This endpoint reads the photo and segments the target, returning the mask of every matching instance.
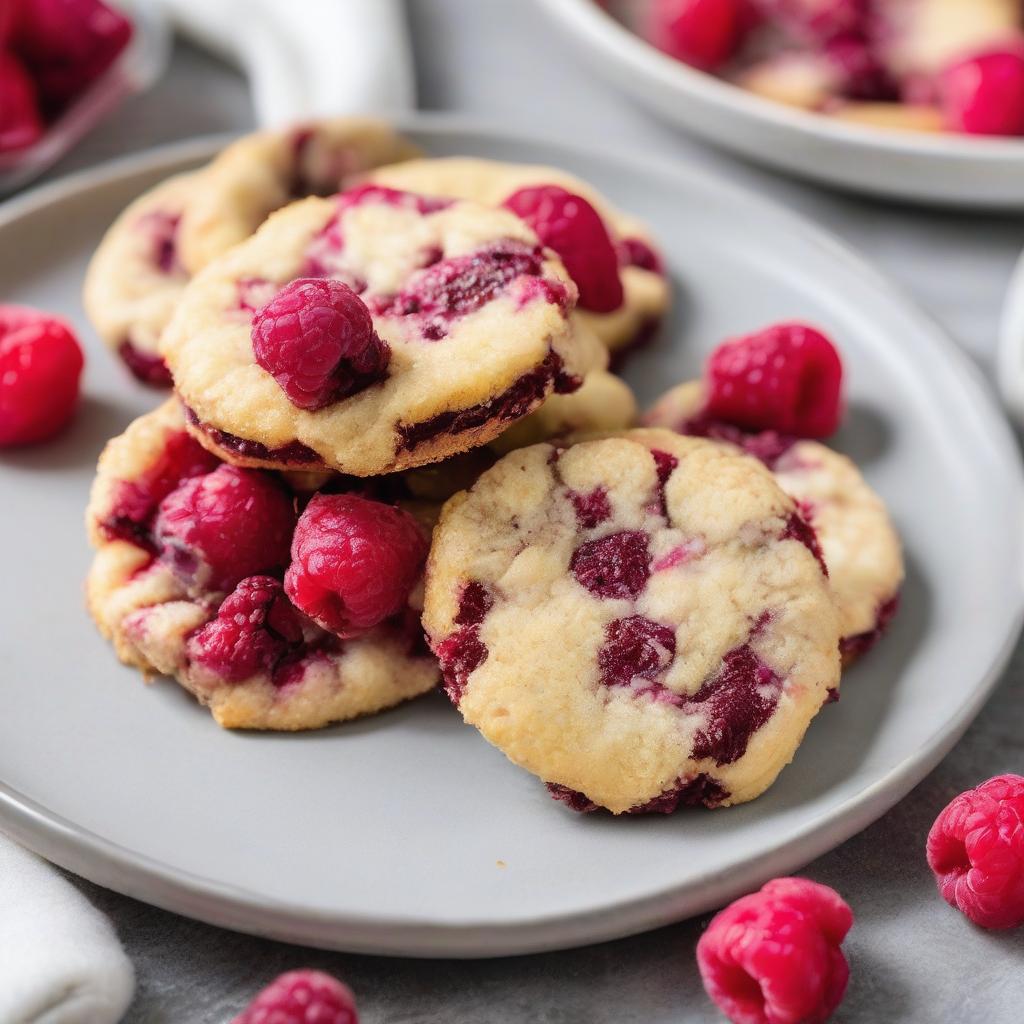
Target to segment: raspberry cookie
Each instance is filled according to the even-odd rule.
[[[642,419],[647,426],[667,428],[690,436],[705,436],[731,442],[760,459],[773,472],[780,487],[796,501],[803,517],[815,530],[829,573],[830,583],[839,612],[844,660],[850,661],[870,648],[894,615],[904,574],[901,542],[881,498],[869,486],[851,460],[820,443],[769,431],[749,433],[706,416],[703,384],[695,380],[670,389]]]
[[[369,177],[378,183],[422,193],[476,201],[487,205],[508,207],[525,219],[545,243],[559,253],[581,292],[575,316],[592,329],[611,351],[620,351],[642,343],[653,333],[668,307],[670,295],[662,260],[646,226],[618,212],[588,184],[563,171],[542,166],[506,164],[477,158],[416,159],[377,170]]]
[[[158,350],[159,337],[169,321],[189,277],[179,258],[178,237],[183,210],[202,189],[201,176],[197,173],[178,175],[156,186],[129,205],[109,228],[88,266],[82,297],[87,315],[102,340],[119,355],[133,374],[142,382],[157,387],[170,387],[171,377]]]
[[[359,476],[377,475],[433,462],[488,442],[540,405],[550,393],[574,391],[601,357],[600,347],[587,332],[574,332],[569,318],[577,293],[560,260],[511,212],[368,185],[330,199],[310,198],[275,213],[252,237],[209,266],[187,287],[161,346],[189,414],[191,431],[209,448],[234,464],[296,469],[328,469]]]
[[[191,202],[180,229],[180,250],[183,264],[193,275],[232,246],[252,235],[270,213],[297,199],[312,195],[329,196],[349,186],[358,176],[371,169],[420,155],[420,150],[382,121],[359,118],[336,118],[304,123],[283,131],[267,131],[245,136],[226,148],[207,168],[203,191]]]
[[[438,665],[424,645],[418,621],[419,586],[407,574],[416,572],[426,551],[426,536],[396,507],[350,495],[315,496],[297,521],[297,508],[309,496],[293,494],[280,475],[223,465],[188,434],[178,402],[170,401],[133,423],[102,455],[87,515],[90,538],[97,550],[87,581],[88,606],[103,635],[112,641],[120,660],[147,673],[173,676],[211,710],[218,723],[227,728],[305,730],[385,709],[431,689],[439,679]],[[331,500],[372,506],[377,525],[395,517],[403,545],[392,552],[406,567],[382,574],[376,553],[368,560],[378,579],[361,600],[338,597],[344,586],[311,572],[309,557],[324,534],[310,518],[331,513]],[[345,545],[337,532],[330,537],[333,554],[319,561],[327,567]],[[430,527],[431,510],[421,505],[425,529]]]
[[[839,680],[838,619],[812,533],[764,466],[727,446],[657,430],[638,430],[569,447],[542,444],[510,453],[444,508],[428,562],[424,620],[430,644],[441,661],[447,691],[466,719],[515,762],[539,776],[576,809],[609,808],[612,812],[672,810],[682,802],[721,806],[749,801],[765,790],[794,755],[808,725]]]

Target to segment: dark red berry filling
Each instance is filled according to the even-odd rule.
[[[669,519],[665,490],[667,482],[672,473],[678,465],[678,459],[670,453],[652,448],[651,454],[655,464],[658,481],[658,497],[661,515],[667,520]]]
[[[709,418],[704,412],[697,416],[684,421],[675,428],[677,432],[689,436],[705,438],[732,443],[774,470],[778,461],[796,444],[799,438],[793,435],[783,434],[773,430],[749,432],[731,424]]]
[[[611,599],[635,599],[643,589],[650,575],[650,560],[647,535],[639,531],[622,531],[583,544],[574,552],[570,562],[570,569],[579,584],[597,597]]]
[[[461,700],[469,675],[485,661],[488,655],[487,646],[479,639],[479,627],[493,603],[493,598],[484,585],[477,581],[469,581],[464,587],[460,596],[459,608],[454,621],[459,627],[434,648],[442,669],[444,687],[451,701],[457,706]]]
[[[633,266],[664,276],[664,266],[661,256],[645,240],[634,237],[621,240],[618,249],[619,262],[622,267]]]
[[[599,486],[585,495],[574,491],[569,492],[569,497],[575,509],[577,522],[580,527],[586,529],[594,528],[611,517],[611,508],[607,491],[603,486]]]
[[[284,467],[290,466],[305,467],[318,467],[323,465],[322,461],[315,451],[303,444],[296,441],[280,447],[271,449],[259,442],[248,440],[222,430],[200,420],[194,410],[185,404],[184,411],[187,419],[191,425],[200,430],[218,447],[242,457],[277,463]]]
[[[729,792],[704,772],[695,776],[678,780],[675,786],[646,802],[629,809],[626,813],[631,815],[646,814],[671,814],[680,807],[691,806],[717,807],[729,797]],[[604,809],[579,792],[557,784],[549,783],[547,787],[552,797],[579,813],[591,813]]]
[[[601,683],[606,686],[628,686],[644,693],[646,683],[656,682],[662,677],[674,660],[676,649],[675,630],[639,615],[610,621],[605,630],[605,641],[598,654]]]
[[[149,386],[157,388],[166,388],[172,386],[173,380],[170,372],[163,358],[159,355],[146,352],[134,345],[131,340],[125,339],[118,348],[119,356],[134,376],[141,382]]]
[[[185,274],[178,259],[177,234],[181,218],[179,214],[173,214],[162,211],[151,211],[140,218],[136,225],[142,230],[149,233],[152,246],[150,259],[153,265],[163,274]]]
[[[885,632],[898,611],[901,595],[897,593],[879,607],[876,618],[876,624],[873,629],[857,635],[842,638],[840,642],[840,651],[843,657],[847,661],[858,658],[870,651]]]
[[[372,183],[367,183],[349,189],[337,197],[338,206],[342,209],[368,204],[382,204],[412,210],[422,215],[427,215],[447,209],[453,205],[454,200],[445,197],[429,196]]]
[[[828,577],[828,571],[816,532],[806,519],[797,512],[793,512],[789,517],[784,530],[780,537],[781,540],[792,539],[801,543],[810,551],[817,561],[824,575]]]
[[[397,429],[399,437],[398,451],[413,451],[420,445],[441,435],[455,435],[478,428],[492,421],[508,422],[522,418],[546,397],[554,380],[554,390],[559,391],[561,387],[573,391],[579,386],[577,380],[562,373],[562,358],[552,351],[539,366],[517,379],[506,391],[487,401],[461,410],[450,410],[436,415],[427,420],[411,424],[400,424]]]

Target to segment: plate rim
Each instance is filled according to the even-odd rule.
[[[845,147],[863,157],[886,156],[902,159],[943,160],[950,168],[1024,169],[1024,138],[966,136],[950,132],[916,132],[903,129],[884,129],[828,117],[783,104],[752,93],[664,54],[591,0],[537,0],[554,22],[592,55],[599,55],[681,99],[698,102],[720,114],[752,125],[767,126],[802,147],[801,152],[814,152],[807,146]],[[1014,197],[989,198],[976,188],[969,198],[959,189],[956,198],[949,188],[915,197],[918,205],[1015,209],[1024,204],[1024,188]],[[778,155],[729,142],[716,135],[714,143],[769,166],[786,169],[786,174],[799,174]],[[859,186],[844,182],[842,189],[879,196],[909,197],[905,190],[863,183]],[[840,182],[830,173],[811,169],[797,176],[837,186]],[[704,130],[691,127],[692,134],[710,138]]]
[[[185,871],[112,842],[38,805],[0,779],[0,823],[13,837],[68,870],[131,897],[226,928],[324,948],[381,955],[478,958],[548,951],[625,937],[683,919],[783,871],[792,870],[844,842],[890,809],[943,759],[990,697],[1013,651],[1024,620],[1024,582],[1018,572],[1018,600],[1009,615],[1006,636],[979,675],[970,700],[947,722],[882,778],[725,871],[660,887],[657,891],[575,911],[538,915],[511,923],[484,917],[436,922],[410,916],[339,914],[281,900]],[[956,376],[976,414],[987,420],[995,455],[1008,469],[1016,506],[1024,511],[1024,466],[1009,425],[982,374],[936,322],[837,236],[797,213],[705,171],[673,160],[601,152],[595,147],[527,132],[501,129],[462,115],[420,113],[391,119],[398,128],[438,134],[451,131],[471,138],[535,145],[621,167],[624,173],[661,175],[682,188],[698,186],[773,217],[810,246],[825,250],[914,322]],[[182,166],[209,157],[231,133],[177,142],[120,158],[57,180],[0,204],[0,231],[50,203],[139,174]]]

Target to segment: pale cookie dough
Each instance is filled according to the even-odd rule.
[[[299,629],[272,670],[231,682],[193,658],[205,627],[216,619],[224,593],[186,591],[172,571],[156,558],[150,530],[157,503],[184,478],[211,471],[218,463],[187,434],[179,405],[173,399],[133,423],[122,435],[110,442],[101,456],[87,515],[88,531],[96,552],[86,585],[88,607],[102,634],[112,642],[119,659],[149,675],[170,675],[208,707],[219,725],[228,728],[287,730],[309,729],[379,711],[433,689],[439,678],[437,663],[423,644],[417,616],[421,593],[413,592],[408,612],[355,639],[342,641],[313,624],[284,601]]]
[[[582,810],[600,806],[615,812],[670,810],[682,802],[721,806],[749,801],[764,791],[791,760],[809,723],[839,682],[838,618],[823,569],[793,502],[761,464],[725,445],[659,430],[637,430],[564,448],[547,443],[512,452],[445,506],[428,561],[424,626],[444,671],[446,688],[465,719],[515,762],[553,786],[556,795]]]
[[[670,304],[670,291],[655,244],[647,227],[638,220],[620,213],[590,185],[566,172],[551,167],[511,164],[465,157],[414,160],[382,168],[370,174],[370,180],[394,187],[429,194],[472,200],[496,207],[520,188],[551,183],[584,197],[600,214],[619,252],[624,301],[618,309],[608,313],[598,313],[577,306],[574,316],[595,332],[611,351],[620,351],[642,343],[655,329]]]

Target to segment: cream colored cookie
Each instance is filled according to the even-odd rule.
[[[468,157],[413,160],[382,168],[370,174],[370,180],[401,189],[474,201],[498,207],[517,190],[528,186],[552,184],[582,196],[599,212],[620,254],[620,275],[625,299],[618,309],[608,313],[599,313],[577,306],[575,316],[596,333],[609,349],[617,351],[641,342],[666,312],[670,301],[670,292],[650,231],[639,220],[620,213],[590,185],[564,171],[544,166],[510,164]]]
[[[178,239],[183,211],[203,189],[201,173],[178,175],[159,184],[131,203],[107,230],[87,269],[83,292],[84,309],[104,344],[118,353],[137,379],[155,386],[170,386],[171,380],[158,350],[159,337],[170,319],[189,277],[179,258]]]
[[[539,776],[576,807],[603,806],[615,812],[671,809],[681,802],[722,806],[751,800],[765,790],[794,755],[809,723],[839,681],[838,619],[825,576],[793,504],[761,464],[727,446],[657,430],[638,430],[562,448],[545,443],[511,453],[444,507],[428,563],[423,625],[444,669],[447,690],[466,720],[516,763]]]
[[[419,156],[420,150],[383,122],[374,119],[347,117],[301,123],[285,130],[264,131],[242,137],[225,149],[209,166],[202,194],[190,205],[179,230],[182,263],[194,274],[234,245],[252,235],[269,214],[292,201],[311,195],[327,196],[344,189],[360,175],[378,166]]]
[[[122,435],[110,442],[102,454],[87,514],[90,539],[97,550],[87,580],[87,604],[102,634],[111,641],[120,660],[150,675],[170,675],[209,708],[218,723],[227,728],[290,730],[308,729],[382,710],[434,688],[440,674],[435,660],[423,646],[417,621],[421,592],[412,594],[410,612],[354,639],[342,640],[325,632],[291,606],[276,580],[262,577],[276,615],[285,615],[294,631],[257,672],[230,680],[203,655],[211,625],[221,620],[226,594],[189,588],[156,556],[151,527],[158,502],[183,479],[211,471],[218,463],[187,434],[178,402],[172,400],[134,422]],[[239,613],[244,618],[260,608],[258,601]],[[231,653],[245,653],[242,641]]]
[[[853,461],[816,441],[782,438],[775,434],[748,435],[733,427],[718,428],[701,419],[704,403],[702,382],[690,381],[668,390],[643,417],[645,425],[730,440],[763,460],[785,492],[795,499],[805,520],[814,528],[829,574],[830,584],[838,607],[843,649],[847,656],[861,653],[893,614],[904,576],[901,542],[882,499],[870,488]]]
[[[553,391],[572,390],[600,360],[600,346],[586,332],[574,332],[569,319],[576,292],[562,265],[514,214],[469,203],[433,200],[370,186],[332,199],[309,198],[272,215],[255,235],[206,268],[190,283],[162,340],[162,350],[190,416],[190,428],[212,451],[237,464],[286,468],[328,468],[358,476],[377,475],[433,462],[490,441],[535,408]],[[374,330],[391,348],[386,375],[353,394],[313,411],[297,408],[274,378],[256,363],[251,335],[253,312],[295,278],[338,278],[355,288],[372,313]]]

